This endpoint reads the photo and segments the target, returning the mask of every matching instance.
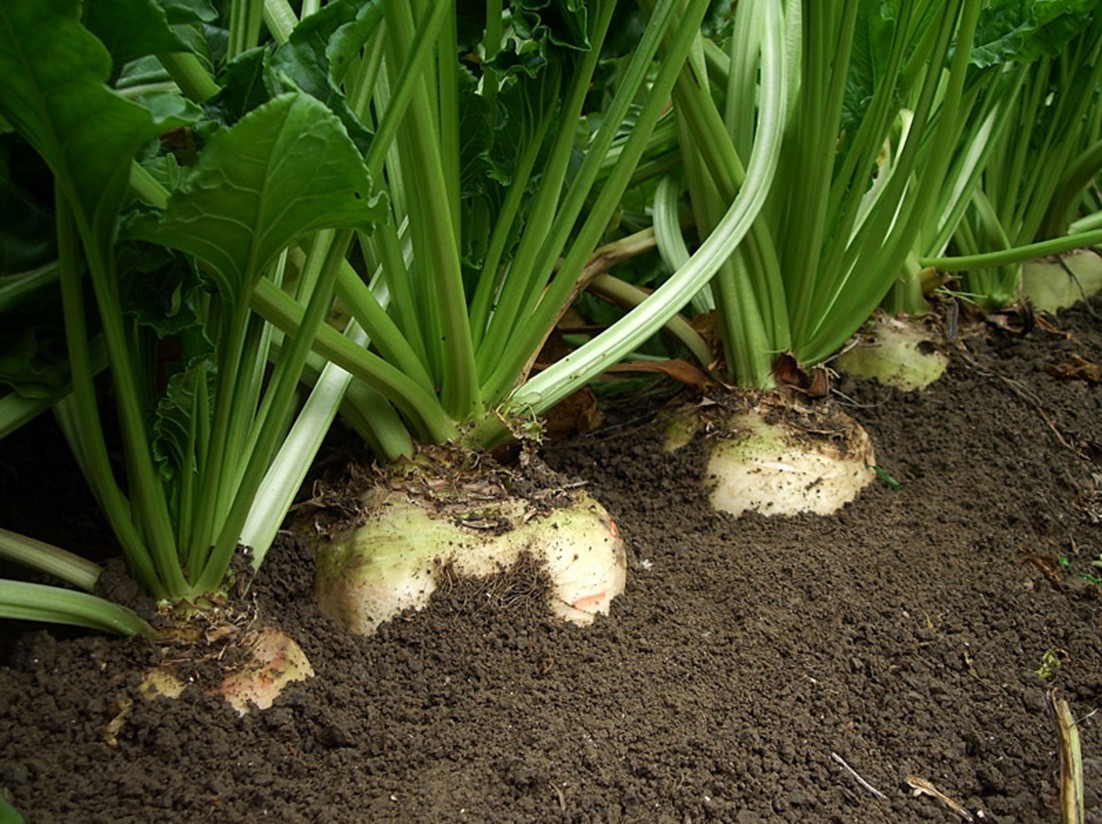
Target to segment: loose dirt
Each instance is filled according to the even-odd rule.
[[[834,517],[739,518],[712,513],[698,484],[701,450],[692,446],[671,456],[659,452],[650,429],[665,409],[610,405],[601,430],[544,448],[549,464],[586,482],[616,519],[630,549],[629,590],[596,625],[583,629],[554,623],[540,604],[538,571],[528,567],[497,583],[449,581],[428,610],[385,624],[373,638],[350,637],[319,615],[311,599],[311,558],[294,540],[280,542],[249,593],[259,613],[300,641],[318,675],[290,689],[271,710],[241,717],[196,682],[180,701],[137,702],[108,734],[143,666],[157,658],[152,644],[6,622],[0,669],[0,790],[33,822],[255,821],[306,822],[901,822],[962,820],[941,799],[912,787],[931,785],[980,822],[1057,822],[1057,729],[1047,702],[1052,691],[1069,701],[1082,739],[1088,822],[1102,818],[1102,664],[1102,590],[1088,579],[1102,550],[1102,321],[1081,307],[1021,333],[983,324],[978,334],[953,343],[949,375],[922,393],[904,393],[845,378],[836,397],[871,433],[885,478]],[[46,421],[0,444],[0,524],[83,551],[104,551],[112,542]]]

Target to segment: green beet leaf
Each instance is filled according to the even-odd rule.
[[[89,232],[106,249],[114,232],[116,214],[127,189],[130,165],[138,148],[156,136],[157,129],[147,110],[116,95],[103,84],[111,69],[111,57],[103,45],[77,22],[77,0],[14,0],[0,5],[0,112],[45,159]]]
[[[222,297],[236,304],[247,298],[261,273],[284,248],[313,231],[324,228],[368,228],[386,215],[379,198],[371,195],[371,183],[360,156],[337,118],[320,101],[299,92],[280,96],[250,113],[231,128],[215,134],[201,153],[196,166],[188,170],[181,189],[173,194],[159,222],[138,220],[134,225],[136,233],[163,245],[189,252],[204,262]]]
[[[159,5],[164,9],[169,22],[173,24],[194,23],[213,23],[217,21],[218,14],[208,0],[157,0]]]
[[[1006,62],[1029,63],[1043,56],[1055,56],[1061,52],[1069,40],[1086,26],[1092,11],[1097,11],[1102,5],[1098,0],[993,0],[984,10],[980,18],[972,51],[972,63],[982,68]]]
[[[271,53],[267,48],[257,47],[241,53],[229,62],[220,76],[222,90],[209,102],[217,107],[225,123],[232,125],[247,114],[277,96],[282,90],[281,84],[270,67]]]
[[[84,11],[84,24],[101,41],[111,54],[116,72],[126,63],[137,58],[157,53],[190,51],[188,45],[171,27],[165,11],[155,0],[113,0],[106,2],[86,3]]]
[[[277,50],[271,61],[273,69],[290,80],[299,88],[325,103],[338,117],[361,152],[366,150],[371,140],[371,132],[354,114],[338,85],[353,58],[357,57],[366,39],[381,25],[382,15],[380,3],[358,0],[339,0],[306,17],[292,31],[289,42]]]

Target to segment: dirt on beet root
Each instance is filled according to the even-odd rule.
[[[319,614],[311,598],[312,559],[300,543],[281,538],[249,592],[250,606],[301,643],[318,674],[286,691],[272,709],[240,717],[197,678],[181,700],[130,700],[135,682],[159,654],[153,643],[5,622],[0,656],[0,792],[32,822],[256,821],[305,822],[910,822],[914,821],[1059,822],[1058,732],[1048,701],[1053,693],[1069,701],[1081,739],[1089,823],[1102,818],[1102,609],[1096,562],[1102,551],[1102,320],[1083,306],[1022,330],[1015,324],[981,323],[976,334],[948,344],[953,360],[948,375],[924,392],[908,394],[843,377],[834,396],[873,436],[883,479],[833,517],[735,518],[712,512],[698,483],[701,449],[663,454],[652,431],[665,406],[606,402],[606,423],[594,433],[544,446],[551,466],[587,483],[616,519],[630,550],[629,589],[593,627],[577,628],[552,621],[543,606],[541,572],[529,564],[494,582],[447,579],[428,610],[384,624],[373,638],[351,637]],[[48,419],[0,443],[0,524],[80,551],[109,552],[111,540]]]

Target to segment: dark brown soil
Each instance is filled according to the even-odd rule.
[[[1089,365],[1102,363],[1102,322],[1080,308],[1022,336],[990,328],[956,348],[950,374],[925,393],[904,394],[846,379],[839,388],[876,443],[880,467],[903,486],[875,485],[835,517],[733,518],[711,512],[697,485],[699,449],[668,457],[655,450],[642,420],[610,408],[610,424],[596,433],[545,449],[553,466],[586,480],[617,520],[630,548],[629,588],[608,618],[585,630],[554,623],[540,610],[531,569],[492,589],[460,582],[444,589],[429,610],[384,625],[375,638],[349,637],[319,615],[311,601],[311,558],[289,541],[274,551],[252,590],[261,612],[301,642],[318,673],[313,680],[290,689],[272,710],[241,717],[197,688],[178,701],[136,702],[111,748],[103,729],[152,652],[148,643],[7,624],[6,665],[0,669],[0,790],[33,822],[221,821],[338,822],[898,822],[959,820],[937,797],[912,795],[909,776],[927,781],[982,822],[1057,822],[1057,729],[1046,699],[1056,689],[1080,721],[1089,822],[1102,818],[1102,621],[1101,589],[1084,578],[1102,551],[1102,389]],[[0,524],[72,544],[74,530],[101,546],[105,537],[86,500],[25,462],[29,444],[51,431],[39,423],[0,456]],[[27,514],[44,495],[65,509],[39,525]],[[1046,660],[1059,663],[1046,681],[1037,673]]]

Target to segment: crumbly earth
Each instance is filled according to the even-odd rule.
[[[316,668],[317,677],[286,692],[273,709],[241,718],[197,684],[179,701],[136,702],[117,730],[104,731],[155,652],[149,643],[7,623],[0,649],[0,789],[32,822],[258,821],[303,822],[901,822],[962,820],[943,800],[911,789],[926,781],[980,822],[1058,822],[1058,736],[1048,694],[1066,698],[1079,721],[1089,822],[1102,822],[1102,695],[1102,590],[1087,579],[1102,549],[1102,320],[1080,307],[1020,334],[988,323],[976,335],[948,344],[954,359],[948,375],[925,392],[908,394],[845,378],[836,397],[873,435],[881,470],[900,485],[877,483],[835,517],[733,518],[711,512],[699,484],[700,447],[663,455],[647,427],[664,411],[608,407],[609,422],[599,431],[545,447],[546,460],[569,476],[583,478],[614,515],[631,551],[628,589],[607,617],[585,630],[552,622],[540,604],[538,571],[526,568],[497,583],[450,581],[427,610],[384,625],[374,638],[349,637],[319,615],[311,599],[311,558],[293,539],[276,547],[250,592],[260,613],[298,639]],[[110,547],[110,539],[45,422],[0,445],[0,524],[80,549]]]

